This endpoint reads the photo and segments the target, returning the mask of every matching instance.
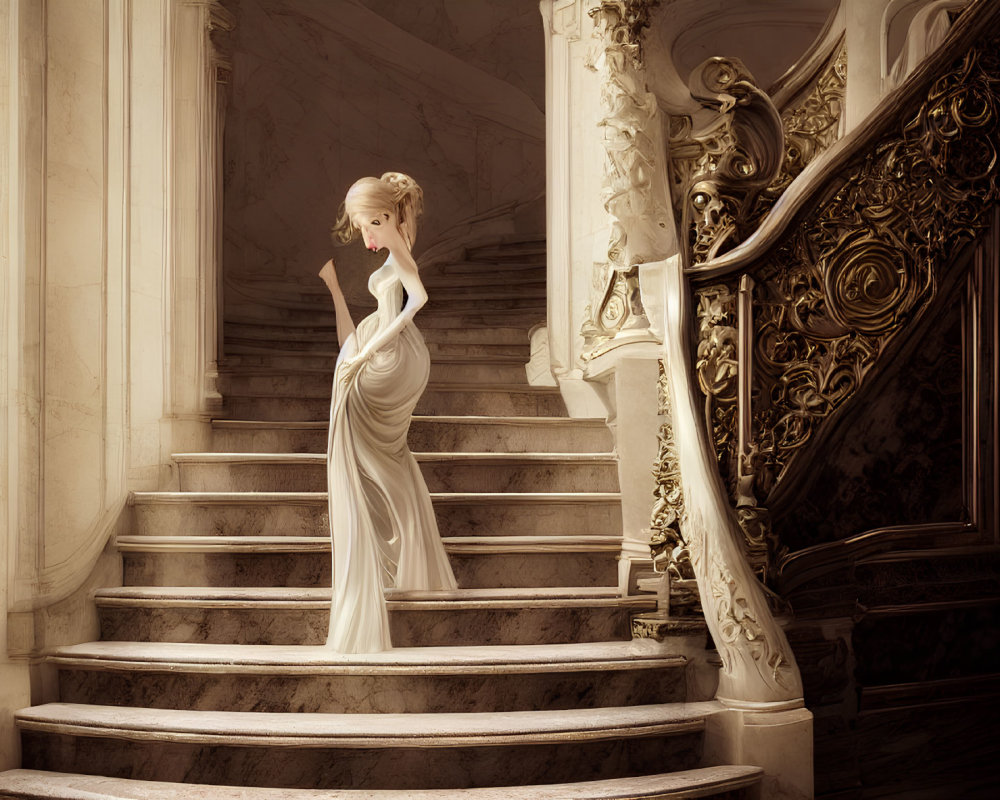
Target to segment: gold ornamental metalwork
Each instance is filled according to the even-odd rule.
[[[780,112],[785,142],[784,159],[778,176],[759,196],[753,215],[758,222],[762,219],[795,178],[817,157],[827,150],[838,139],[846,89],[847,59],[846,43],[835,52],[810,89],[799,103],[792,104]]]
[[[690,82],[692,97],[705,108],[716,112],[713,122],[695,131],[689,118],[675,119],[669,145],[672,182],[672,197],[682,230],[687,232],[691,263],[702,263],[722,254],[743,240],[752,230],[752,214],[757,196],[777,178],[785,157],[782,121],[770,98],[758,88],[752,75],[738,58],[712,57],[692,71]]]
[[[1000,199],[997,176],[1000,74],[1000,41],[993,40],[968,51],[952,68],[931,83],[917,106],[903,115],[903,121],[829,180],[827,192],[768,256],[749,271],[754,280],[754,485],[751,492],[766,499],[813,440],[819,427],[854,396],[889,346],[930,303],[953,256],[987,226],[985,210]],[[735,324],[724,309],[699,314],[699,375],[715,445],[734,494],[736,419],[727,409],[735,379],[729,329]],[[712,309],[726,293],[735,294],[735,280],[697,290],[699,305]]]
[[[997,201],[998,109],[1000,70],[997,42],[969,52],[951,71],[934,81],[920,107],[837,182],[834,191],[754,273],[760,289],[756,299],[755,368],[763,379],[760,408],[755,414],[760,461],[757,479],[761,496],[767,496],[822,423],[853,396],[888,345],[932,300],[951,256],[987,225],[984,210]]]

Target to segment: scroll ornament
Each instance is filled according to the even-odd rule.
[[[987,225],[984,210],[1000,200],[997,177],[1000,71],[1000,41],[988,41],[966,53],[951,69],[932,83],[918,108],[831,181],[831,189],[752,275],[756,282],[754,309],[755,430],[758,459],[754,492],[766,499],[813,439],[820,425],[853,397],[887,348],[936,295],[938,283],[954,254]],[[714,429],[715,445],[727,460],[734,456],[729,446],[736,432],[736,419],[717,414]],[[711,332],[701,331],[707,349],[712,347]]]
[[[846,45],[841,45],[801,101],[782,110],[781,116],[785,146],[783,162],[777,176],[759,196],[751,215],[758,225],[776,201],[805,167],[826,150],[838,139],[846,87],[847,57]]]
[[[769,97],[757,87],[752,75],[739,59],[716,57],[707,60],[693,71],[689,83],[692,97],[704,107],[716,112],[714,122],[696,131],[691,130],[690,120],[680,125],[670,141],[674,204],[682,223],[682,230],[688,232],[691,263],[701,263],[722,254],[743,240],[754,229],[752,211],[757,197],[778,175],[785,157],[782,121]]]

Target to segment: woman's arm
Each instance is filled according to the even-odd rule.
[[[336,326],[339,345],[342,349],[346,341],[355,331],[355,326],[350,314],[345,298],[339,284],[336,274],[333,259],[326,261],[319,274],[331,292],[335,308],[336,318]]]

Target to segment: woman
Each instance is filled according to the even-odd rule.
[[[341,652],[377,652],[391,647],[384,590],[453,589],[457,586],[441,541],[426,485],[406,441],[411,414],[427,382],[430,365],[427,348],[412,319],[428,298],[411,253],[423,192],[413,179],[399,173],[386,173],[380,178],[361,178],[350,187],[334,233],[343,241],[350,241],[359,231],[368,250],[388,249],[388,259],[369,278],[368,287],[379,303],[376,311],[354,326],[331,259],[319,273],[333,295],[340,351],[334,375],[328,443],[328,492],[333,551],[333,597],[327,646]]]

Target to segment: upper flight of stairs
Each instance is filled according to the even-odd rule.
[[[261,324],[234,317],[226,322],[225,417],[214,422],[213,452],[176,454],[180,491],[134,494],[130,530],[116,541],[123,560],[123,585],[96,593],[102,641],[59,648],[46,659],[58,678],[58,701],[18,711],[25,769],[0,774],[0,797],[75,798],[440,798],[444,800],[753,797],[762,776],[756,767],[702,766],[702,732],[718,704],[689,692],[688,660],[665,643],[630,639],[630,616],[656,607],[651,596],[621,596],[616,585],[621,529],[617,466],[604,421],[569,419],[557,390],[527,386],[528,328],[544,318],[544,242],[528,241],[469,251],[465,261],[424,270],[431,300],[416,319],[432,353],[432,379],[413,420],[409,441],[428,482],[443,539],[460,585],[457,591],[389,593],[389,612],[395,650],[348,656],[324,649],[330,597],[330,550],[325,491],[326,426],[336,339],[329,299],[320,290],[278,299]]]

